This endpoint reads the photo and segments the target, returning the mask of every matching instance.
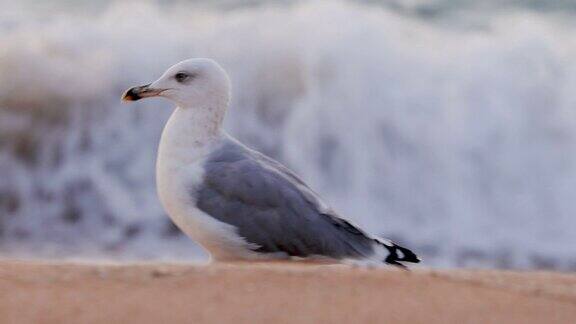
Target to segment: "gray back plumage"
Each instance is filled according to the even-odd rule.
[[[295,174],[279,163],[232,140],[225,140],[207,159],[204,166],[205,173],[202,185],[195,189],[196,203],[199,209],[221,221],[236,227],[238,234],[248,242],[259,246],[254,251],[264,253],[277,253],[282,252],[292,256],[304,257],[317,255],[335,258],[360,258],[370,256],[373,252],[375,241],[362,231],[345,220],[338,217],[333,212],[322,209],[319,199]]]

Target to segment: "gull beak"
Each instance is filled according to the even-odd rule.
[[[136,101],[144,98],[157,96],[161,94],[165,89],[159,89],[151,88],[149,83],[148,85],[139,86],[128,89],[123,95],[122,98],[123,101]]]

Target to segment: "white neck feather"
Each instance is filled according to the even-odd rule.
[[[218,142],[222,136],[222,125],[225,112],[225,107],[216,105],[215,107],[210,106],[204,107],[189,107],[185,108],[177,107],[172,114],[165,126],[161,138],[158,155],[158,164],[173,161],[179,165],[191,163],[195,160],[202,157],[214,143]]]

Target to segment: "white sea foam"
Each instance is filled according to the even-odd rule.
[[[576,190],[576,64],[574,26],[558,18],[527,12],[503,13],[474,24],[453,26],[407,17],[385,9],[364,4],[314,1],[286,6],[260,6],[233,10],[199,9],[181,4],[170,6],[128,3],[112,4],[91,14],[65,12],[44,16],[13,9],[0,14],[0,220],[2,254],[77,256],[91,254],[117,258],[192,258],[200,253],[185,238],[171,236],[154,189],[154,162],[159,133],[170,111],[168,103],[153,100],[122,107],[118,99],[125,88],[154,80],[167,66],[189,57],[214,57],[227,69],[233,80],[233,103],[225,126],[238,138],[290,165],[343,214],[374,232],[393,236],[422,254],[427,264],[517,267],[575,267]]]

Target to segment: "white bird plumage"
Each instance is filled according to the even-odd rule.
[[[401,261],[418,262],[416,255],[406,248],[368,234],[335,213],[302,181],[292,172],[277,162],[244,146],[222,130],[222,124],[230,99],[230,81],[225,71],[211,59],[189,59],[172,66],[156,81],[148,85],[129,89],[124,96],[125,100],[138,100],[146,97],[159,96],[173,101],[177,106],[167,123],[161,137],[157,162],[157,186],[160,199],[168,214],[180,229],[207,249],[215,260],[245,260],[295,257],[300,258],[319,258],[324,260],[385,263],[402,266]]]

